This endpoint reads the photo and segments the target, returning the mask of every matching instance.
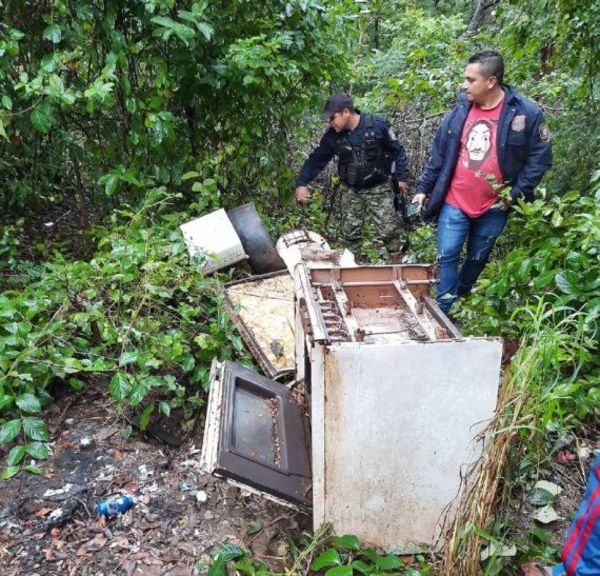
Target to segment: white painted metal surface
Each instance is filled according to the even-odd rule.
[[[362,542],[392,550],[413,550],[421,545],[432,547],[438,534],[442,513],[458,492],[461,471],[479,455],[482,448],[473,441],[495,410],[498,390],[502,344],[498,339],[473,338],[427,342],[366,343],[346,342],[326,346],[316,343],[311,355],[312,373],[312,425],[314,525],[330,521],[336,534],[356,534]]]
[[[293,230],[281,235],[276,244],[276,250],[284,261],[290,274],[293,275],[295,267],[302,261],[312,268],[328,268],[335,266],[351,267],[356,266],[354,254],[347,249],[332,251],[329,244],[321,235],[311,231]]]
[[[219,445],[219,435],[221,423],[221,415],[223,399],[223,389],[221,384],[222,376],[222,366],[215,357],[212,362],[209,379],[210,383],[210,390],[207,408],[204,435],[200,461],[201,469],[206,473],[211,474],[214,470],[216,465]]]
[[[207,273],[223,268],[247,258],[238,235],[232,225],[224,209],[219,210],[193,220],[180,226],[188,252],[192,258],[202,251],[208,255],[202,266],[203,270]]]

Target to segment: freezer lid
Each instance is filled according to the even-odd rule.
[[[214,361],[201,460],[202,468],[206,471],[235,481],[250,488],[305,509],[311,508],[311,473],[305,420],[292,394],[286,387],[232,362],[218,363]]]
[[[294,289],[293,280],[286,271],[269,274],[225,284],[225,305],[231,319],[238,329],[244,341],[266,376],[273,378],[293,372],[295,367],[294,350],[295,343],[294,328]]]

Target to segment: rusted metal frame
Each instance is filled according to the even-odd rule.
[[[450,338],[462,338],[462,335],[456,327],[441,310],[435,301],[431,296],[427,295],[422,298],[425,306],[435,319],[447,332]]]
[[[301,290],[304,296],[305,307],[309,317],[308,319],[312,328],[313,341],[320,341],[328,343],[330,339],[326,326],[313,290],[313,286],[310,281],[308,268],[303,265],[296,266],[296,272],[301,286]]]
[[[410,281],[423,281],[432,277],[432,266],[427,264],[412,264],[408,265],[400,265],[364,266],[340,268],[337,277],[343,284],[350,282],[381,281],[390,282],[396,279],[401,278]],[[315,283],[330,283],[334,270],[330,269],[312,269],[311,276]]]
[[[341,287],[357,287],[390,286],[394,280],[377,281],[341,281]],[[438,281],[434,279],[423,279],[421,280],[402,280],[408,285],[432,285]],[[312,285],[316,287],[329,286],[329,283],[319,282],[313,282]]]
[[[332,283],[332,289],[342,318],[345,323],[349,333],[353,339],[356,339],[357,330],[359,329],[359,325],[352,312],[352,305],[345,292],[342,285],[338,282]]]
[[[403,281],[397,280],[393,284],[396,289],[429,339],[434,341],[439,339],[444,336],[440,332],[438,326],[424,314],[424,304],[418,301],[406,286]]]

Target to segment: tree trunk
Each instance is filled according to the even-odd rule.
[[[486,10],[495,4],[495,0],[476,0],[474,13],[465,32],[465,36],[471,36],[477,33],[479,27],[484,20],[485,12]]]

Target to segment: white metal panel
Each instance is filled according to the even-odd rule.
[[[207,256],[202,268],[207,274],[247,258],[238,235],[235,230],[224,209],[220,209],[216,211],[186,223],[180,226],[188,252],[192,258],[200,252],[205,252]]]
[[[472,441],[493,414],[497,402],[502,344],[498,339],[475,338],[432,342],[368,343],[347,342],[323,347],[324,373],[318,368],[322,354],[314,354],[312,386],[313,402],[313,447],[315,524],[325,521],[332,522],[336,534],[355,533],[363,542],[389,549],[409,550],[419,545],[431,546],[436,538],[443,510],[456,496],[460,481],[460,470],[479,455],[481,448]],[[319,469],[325,475],[322,482],[318,479]],[[319,434],[325,436],[319,445]],[[322,420],[324,429],[317,427]]]
[[[355,257],[353,253],[347,249],[332,251],[328,242],[320,235],[311,231],[293,230],[281,235],[276,244],[276,250],[284,261],[290,274],[294,274],[295,267],[302,262],[310,268],[329,268],[333,266],[350,267],[356,267]]]
[[[325,364],[323,356],[325,348],[317,344],[312,350],[311,361],[311,382],[317,386],[311,390],[311,438],[313,486],[313,520],[315,532],[322,523],[326,521],[325,514],[325,477],[326,467],[325,448],[326,438],[325,431],[326,427],[325,400],[323,385],[325,381],[325,375],[324,370]],[[344,534],[342,531],[337,534]]]
[[[219,440],[221,421],[221,415],[223,398],[222,377],[222,364],[215,358],[212,362],[209,376],[210,386],[203,440],[200,461],[201,469],[205,472],[211,474],[214,470],[216,465],[219,446]]]

